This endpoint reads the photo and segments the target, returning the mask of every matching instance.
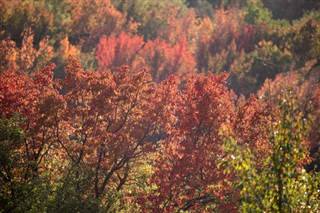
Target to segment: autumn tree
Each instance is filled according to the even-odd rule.
[[[99,67],[106,69],[110,69],[114,70],[119,67],[123,65],[127,65],[132,69],[136,69],[139,62],[139,54],[144,44],[143,38],[140,36],[132,36],[124,32],[122,32],[118,37],[114,34],[110,36],[101,36],[98,47],[96,53],[96,58],[98,62]]]
[[[7,184],[11,185],[11,194],[12,198],[8,207],[13,211],[24,212],[33,209],[41,212],[47,203],[50,192],[49,187],[53,187],[52,183],[54,176],[49,175],[51,171],[47,168],[54,162],[51,162],[53,153],[57,149],[56,124],[59,121],[61,113],[65,106],[65,102],[62,97],[56,89],[53,80],[53,71],[54,66],[52,64],[34,73],[33,77],[28,76],[25,72],[9,70],[1,74],[0,83],[0,96],[1,114],[5,122],[9,122],[17,115],[21,121],[16,124],[24,136],[21,140],[9,142],[10,138],[2,140],[9,140],[2,148],[10,149],[14,152],[12,157],[16,156],[16,162],[14,169],[10,163],[12,161],[6,161],[1,171],[6,173],[12,176]],[[49,188],[42,188],[43,184],[47,185]],[[5,168],[13,169],[11,171]],[[9,137],[5,135],[1,137]],[[6,128],[2,131],[7,131]],[[38,194],[35,197],[34,193]]]
[[[269,133],[269,128],[271,124],[271,117],[273,116],[274,110],[269,102],[261,104],[255,96],[251,95],[245,102],[238,102],[237,110],[234,117],[233,124],[232,128],[233,136],[238,143],[240,145],[244,148],[249,148],[256,157],[255,165],[261,167],[266,157],[271,151],[271,146],[268,135]]]
[[[123,32],[117,37],[114,35],[107,37],[101,37],[96,54],[96,58],[100,69],[113,69],[113,70],[122,65],[127,65],[132,69],[138,69],[144,67],[148,67],[151,71],[152,77],[154,81],[159,82],[165,79],[170,75],[174,74],[182,78],[189,74],[194,74],[196,62],[188,46],[186,38],[174,45],[169,44],[164,40],[157,39],[153,41],[144,42],[142,36],[131,36]]]
[[[49,63],[52,59],[54,55],[53,51],[53,47],[49,43],[49,39],[46,37],[42,39],[39,43],[39,47],[38,49],[34,47],[34,35],[31,28],[26,28],[22,35],[23,39],[20,49],[16,43],[8,38],[0,41],[0,59],[1,57],[0,73],[5,71],[9,69],[16,69],[23,70],[28,73],[30,73],[36,70],[41,68]]]
[[[132,183],[134,179],[135,164],[140,158],[144,158],[148,153],[153,152],[157,141],[164,137],[165,129],[170,127],[170,121],[172,112],[166,107],[165,94],[159,92],[163,90],[152,82],[150,74],[145,70],[138,72],[131,72],[128,67],[123,67],[113,73],[109,71],[99,72],[87,70],[85,71],[75,59],[70,58],[66,71],[66,78],[60,83],[67,91],[64,97],[69,106],[63,116],[66,127],[57,125],[57,137],[70,164],[70,168],[65,177],[68,181],[63,184],[64,189],[59,199],[76,200],[76,206],[83,201],[85,195],[87,203],[83,203],[85,208],[93,210],[97,208],[112,210],[112,200],[108,199],[112,192],[120,191]],[[81,193],[75,197],[70,196],[68,187]],[[85,188],[79,186],[85,184]]]
[[[103,35],[110,35],[119,32],[122,26],[123,22],[123,16],[110,2],[110,0],[85,0],[77,1],[71,0],[70,2],[72,10],[71,15],[71,20],[70,25],[72,34],[69,35],[70,40],[72,45],[80,45],[83,52],[90,52],[96,46],[99,41],[99,38]]]
[[[141,52],[141,56],[143,59],[143,63],[140,65],[144,65],[150,68],[152,76],[154,81],[159,82],[166,79],[169,75],[177,75],[180,79],[184,79],[188,76],[196,73],[195,67],[196,65],[196,61],[191,51],[188,47],[188,45],[185,37],[181,42],[176,43],[175,45],[171,45],[163,40],[157,39],[153,41],[148,41],[143,48]]]
[[[177,118],[176,126],[168,137],[160,143],[158,158],[155,161],[155,172],[149,181],[156,186],[153,192],[141,198],[143,208],[155,211],[163,211],[167,212],[196,209],[209,210],[220,208],[226,204],[228,199],[232,192],[229,189],[226,177],[221,170],[217,168],[217,164],[223,157],[221,154],[221,145],[223,141],[223,136],[219,134],[222,127],[228,125],[232,116],[232,106],[228,99],[228,92],[224,84],[227,75],[223,73],[219,75],[210,75],[207,77],[199,75],[188,78],[184,91],[180,93],[181,99],[176,112]],[[229,205],[231,210],[233,205]]]

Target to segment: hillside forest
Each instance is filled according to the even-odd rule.
[[[223,212],[320,212],[320,2],[315,0],[61,0],[0,0],[0,212],[8,213],[45,212]]]

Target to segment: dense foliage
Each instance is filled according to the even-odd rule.
[[[320,4],[316,1],[241,0],[237,1],[221,0],[128,1],[124,0],[22,0],[16,1],[0,0],[0,212],[7,212],[315,212],[319,212],[320,131]]]

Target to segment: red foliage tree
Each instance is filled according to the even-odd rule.
[[[227,75],[224,73],[219,75],[211,75],[207,77],[198,75],[188,79],[186,85],[186,89],[180,94],[181,98],[179,106],[176,111],[177,117],[176,125],[169,136],[160,144],[160,148],[159,155],[155,163],[155,172],[151,179],[151,183],[155,184],[157,188],[153,193],[148,195],[144,198],[151,202],[150,206],[144,204],[144,207],[149,210],[171,212],[175,210],[185,210],[199,208],[214,203],[222,207],[226,198],[230,192],[227,185],[226,176],[217,166],[218,162],[223,158],[222,151],[223,136],[219,134],[223,126],[227,126],[233,116],[232,105],[229,100],[227,90],[224,85]]]
[[[56,134],[57,132],[56,123],[60,121],[60,117],[66,106],[63,98],[56,89],[53,80],[53,70],[55,66],[52,64],[34,73],[34,78],[29,77],[26,73],[9,70],[5,72],[1,75],[0,86],[0,98],[1,114],[6,117],[9,118],[17,113],[26,121],[23,124],[22,129],[26,135],[21,152],[23,155],[27,166],[23,169],[23,173],[27,178],[31,171],[33,175],[39,175],[39,170],[44,169],[43,162],[49,151],[52,150],[57,142]]]
[[[67,74],[65,79],[62,84],[68,91],[65,98],[68,103],[68,108],[64,116],[65,122],[69,124],[68,131],[63,132],[60,127],[59,135],[59,139],[72,163],[82,168],[90,174],[89,178],[92,182],[94,186],[91,192],[97,199],[104,196],[110,190],[120,190],[132,175],[131,170],[132,165],[135,161],[153,150],[155,144],[170,127],[170,121],[172,118],[170,107],[170,103],[166,93],[162,92],[166,86],[158,86],[151,82],[151,78],[146,69],[136,73],[131,72],[127,67],[120,68],[115,72],[105,71],[100,73],[82,69],[79,63],[75,59],[70,59],[69,64],[66,69]]]
[[[151,77],[146,70],[136,73],[130,72],[126,66],[113,73],[106,71],[101,73],[83,69],[77,60],[70,58],[66,71],[66,77],[58,83],[53,81],[53,64],[37,72],[31,77],[24,72],[6,71],[1,75],[0,86],[0,98],[1,114],[9,118],[17,113],[25,120],[21,129],[26,132],[26,138],[20,151],[26,159],[26,174],[38,175],[50,166],[52,158],[59,157],[61,171],[55,171],[59,178],[63,178],[63,172],[76,177],[84,175],[90,183],[84,187],[86,196],[102,199],[112,190],[121,190],[127,182],[133,180],[132,168],[137,160],[153,150],[157,141],[164,138],[167,133],[171,131],[174,118],[172,110],[176,103],[170,93],[173,84],[167,83],[157,85],[151,81]],[[64,95],[60,94],[58,89],[62,87],[68,92]],[[167,82],[176,82],[175,77]],[[77,177],[73,180],[77,186]]]
[[[145,65],[151,69],[152,76],[154,81],[159,82],[167,78],[168,76],[173,74],[176,75],[182,79],[189,75],[196,73],[195,66],[196,68],[196,62],[194,57],[190,51],[187,47],[186,37],[181,41],[172,46],[163,40],[157,39],[153,41],[148,41],[144,47],[141,54],[144,61]]]
[[[114,34],[108,37],[106,36],[102,36],[99,43],[96,53],[96,58],[100,67],[114,70],[118,67],[125,65],[129,66],[132,69],[136,69],[135,65],[137,64],[138,56],[139,52],[144,44],[142,36],[132,36],[124,32],[122,32],[117,38]]]
[[[272,123],[272,117],[274,110],[269,104],[260,104],[255,96],[251,95],[249,99],[245,102],[238,103],[238,108],[234,119],[232,128],[233,136],[241,146],[245,148],[249,148],[257,158],[257,164],[261,166],[266,156],[271,150],[271,145],[269,142],[269,137],[270,127]]]
[[[144,43],[142,36],[132,36],[123,32],[117,37],[114,35],[107,37],[103,36],[100,40],[96,54],[96,58],[101,69],[104,68],[115,70],[114,69],[123,65],[127,65],[134,70],[146,66],[151,70],[152,76],[154,81],[159,82],[163,80],[170,75],[174,74],[180,77],[184,77],[188,74],[194,74],[196,63],[195,59],[190,51],[187,47],[186,37],[174,45],[169,44],[163,40],[158,39]]]

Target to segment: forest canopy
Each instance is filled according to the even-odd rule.
[[[320,130],[320,3],[315,0],[171,0],[15,0],[0,0],[0,212],[315,212],[319,212]]]

